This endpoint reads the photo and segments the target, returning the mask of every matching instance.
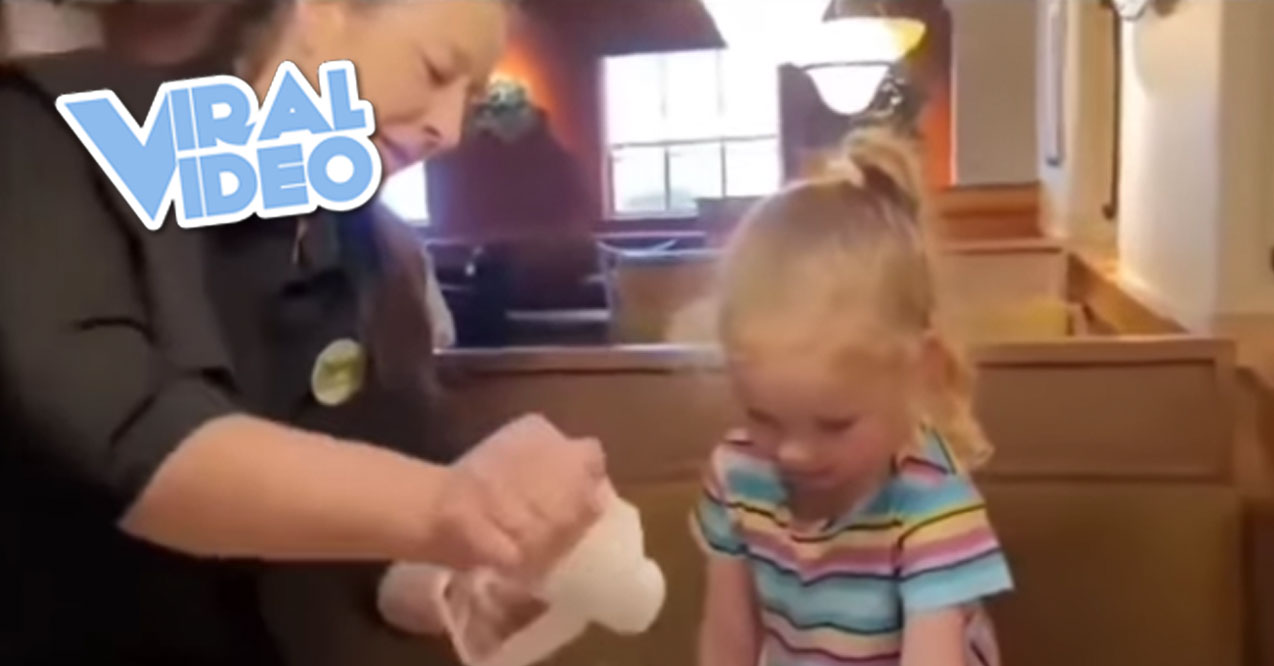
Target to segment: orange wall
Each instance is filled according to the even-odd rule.
[[[594,82],[598,76],[596,57],[582,47],[572,33],[571,26],[523,14],[516,23],[505,57],[497,68],[497,73],[510,76],[521,81],[527,86],[534,103],[545,111],[553,137],[586,167],[590,167],[595,155],[601,152],[600,93]],[[588,205],[600,211],[601,175],[589,179]],[[589,173],[598,175],[597,169],[590,169]]]

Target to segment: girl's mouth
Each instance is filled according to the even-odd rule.
[[[835,476],[830,470],[822,469],[820,470],[798,471],[783,471],[782,476],[785,483],[796,487],[812,489],[825,489],[836,484]]]

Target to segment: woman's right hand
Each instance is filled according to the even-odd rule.
[[[484,566],[519,576],[534,576],[575,544],[599,515],[606,476],[604,454],[597,440],[568,438],[540,415],[518,418],[491,435],[448,469],[430,512],[420,559],[463,571]]]

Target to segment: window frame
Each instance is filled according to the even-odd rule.
[[[727,148],[729,144],[771,140],[779,146],[775,156],[781,165],[781,122],[776,118],[772,133],[731,135],[723,134],[708,138],[612,142],[610,136],[610,100],[607,94],[608,86],[606,60],[613,57],[651,57],[656,59],[660,77],[659,98],[659,111],[665,117],[668,109],[667,69],[669,57],[676,54],[710,52],[715,56],[716,100],[718,111],[723,113],[726,105],[723,66],[727,48],[707,48],[635,53],[602,57],[599,75],[600,82],[602,170],[604,199],[603,219],[606,223],[621,226],[648,220],[691,222],[699,218],[696,210],[672,209],[672,178],[671,159],[673,148],[717,145],[721,168],[721,197],[728,197],[729,187]],[[640,211],[628,213],[616,211],[615,163],[614,152],[634,148],[657,148],[662,150],[663,170],[663,206],[661,210]],[[775,91],[776,107],[780,88],[779,75],[776,67],[772,81]]]

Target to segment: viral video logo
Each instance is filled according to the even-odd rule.
[[[217,76],[166,83],[160,89],[141,128],[111,90],[62,95],[57,101],[58,110],[148,230],[158,230],[175,202],[177,223],[185,229],[238,222],[253,215],[268,218],[307,214],[319,209],[348,211],[367,203],[376,192],[383,174],[380,156],[369,138],[375,130],[371,103],[359,99],[353,64],[345,60],[322,64],[319,71],[321,94],[315,91],[292,62],[282,63],[261,106],[249,84],[233,76]]]

